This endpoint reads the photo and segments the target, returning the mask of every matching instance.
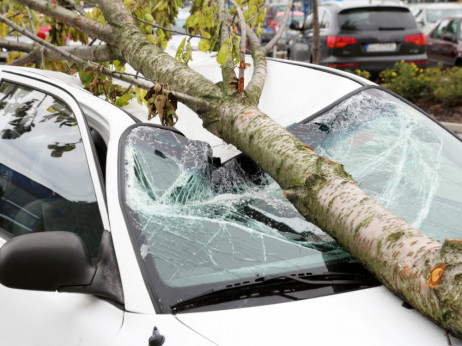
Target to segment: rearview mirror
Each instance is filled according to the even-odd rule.
[[[0,283],[11,288],[47,291],[58,291],[61,287],[86,286],[90,284],[97,268],[92,264],[86,248],[82,240],[78,235],[68,232],[53,231],[27,234],[16,237],[10,240],[0,248]]]

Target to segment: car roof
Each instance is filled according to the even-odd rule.
[[[410,10],[407,5],[400,1],[386,0],[382,1],[370,0],[358,0],[340,1],[330,0],[319,4],[321,7],[325,7],[333,9],[335,11],[339,12],[346,9],[360,8],[371,7],[393,7]]]
[[[462,7],[462,3],[456,2],[447,2],[443,3],[412,3],[408,4],[409,7],[414,8],[434,9],[458,8]]]
[[[291,11],[289,17],[289,19],[291,15],[303,16],[305,14],[301,11]],[[276,17],[283,16],[285,12],[283,11],[278,11],[275,16]]]
[[[323,110],[349,94],[374,83],[352,74],[322,66],[277,59],[267,59],[268,71],[267,78],[259,104],[259,108],[281,125],[286,127],[303,120]],[[175,127],[189,138],[208,142],[213,147],[214,155],[225,161],[238,153],[237,149],[227,144],[203,128],[202,121],[195,113],[180,103],[178,106],[177,113],[180,119]],[[97,97],[83,89],[78,78],[59,72],[29,68],[8,66],[0,66],[0,72],[5,71],[16,72],[43,80],[52,79],[60,86],[79,95],[78,101],[87,113],[92,117],[91,110]],[[189,63],[190,67],[214,82],[219,82],[221,78],[220,68],[216,61],[216,55],[199,52],[193,52],[193,60]],[[134,100],[124,109],[132,114],[142,121],[146,122],[147,111]],[[245,70],[245,82],[249,81],[252,75],[253,70],[252,66]],[[115,117],[108,117],[109,128],[114,128],[113,122],[117,122]],[[107,107],[107,102],[101,99],[97,104],[106,103],[100,106]],[[149,122],[158,123],[158,116]],[[110,133],[104,133],[103,138],[108,138]],[[97,112],[104,114],[104,110]],[[251,61],[250,56],[247,61]]]

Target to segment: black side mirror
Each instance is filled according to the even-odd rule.
[[[11,239],[0,248],[0,283],[11,288],[47,291],[59,291],[62,287],[83,286],[89,286],[95,274],[96,268],[91,262],[86,248],[81,238],[73,233],[56,231],[25,234]]]
[[[299,31],[303,29],[301,28],[300,27],[300,23],[298,21],[294,20],[290,23],[289,29],[290,28],[292,30],[297,30]]]

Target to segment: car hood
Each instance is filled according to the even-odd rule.
[[[446,332],[421,315],[416,310],[403,307],[403,301],[382,286],[346,293],[300,301],[255,307],[199,313],[183,313],[176,316],[181,322],[218,345],[325,345],[396,345],[447,345],[449,341]],[[452,345],[462,345],[461,340],[451,336]]]

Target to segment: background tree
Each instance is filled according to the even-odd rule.
[[[115,89],[110,78],[115,77],[128,81],[138,88],[137,93],[144,97],[143,88],[150,89],[156,80],[170,94],[197,113],[206,129],[238,147],[279,183],[287,197],[303,216],[327,232],[360,261],[388,287],[425,315],[457,336],[462,337],[462,299],[461,252],[462,240],[448,240],[443,244],[429,238],[392,214],[363,192],[341,165],[318,155],[260,111],[258,105],[266,74],[266,54],[272,46],[261,47],[258,37],[264,15],[262,0],[239,1],[199,0],[194,2],[186,26],[190,34],[202,36],[201,49],[217,51],[217,62],[221,65],[222,81],[216,85],[189,68],[185,63],[192,56],[186,39],[175,59],[163,51],[171,25],[181,4],[176,0],[97,0],[95,8],[84,16],[76,0],[53,3],[42,0],[17,0],[17,3],[1,1],[4,13],[0,18],[3,24],[0,30],[2,37],[12,28],[38,42],[30,44],[0,41],[0,46],[15,51],[8,57],[8,62],[73,71],[78,69],[84,83],[96,93],[102,92],[117,102],[120,98],[134,96],[135,92]],[[245,89],[242,71],[247,65],[244,53],[248,41],[252,58],[253,74]],[[40,23],[48,23],[53,31],[44,42],[34,35]],[[66,34],[89,45],[59,48]],[[145,79],[130,77],[122,73],[123,66],[122,62],[127,62]],[[93,45],[98,39],[103,45]]]

